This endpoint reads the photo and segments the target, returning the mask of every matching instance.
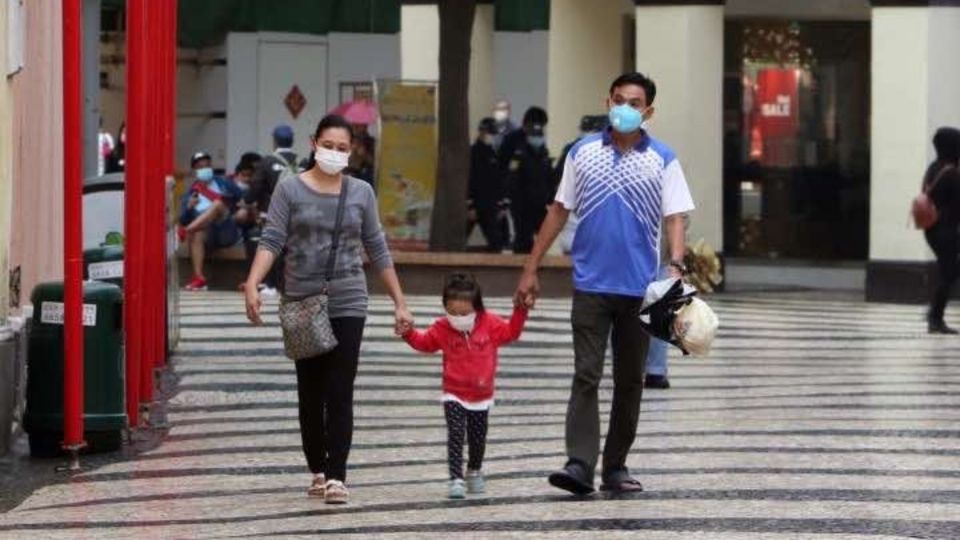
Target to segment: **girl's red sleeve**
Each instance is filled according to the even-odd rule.
[[[436,336],[435,325],[431,325],[426,331],[420,331],[413,329],[403,335],[403,339],[413,348],[418,351],[426,353],[433,353],[441,350],[440,341]]]
[[[508,323],[500,320],[501,324],[498,329],[496,339],[498,345],[501,345],[517,341],[521,335],[528,317],[529,312],[527,308],[523,306],[516,306]]]

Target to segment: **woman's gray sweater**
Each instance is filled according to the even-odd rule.
[[[258,249],[266,249],[279,257],[285,249],[285,297],[302,298],[322,292],[331,246],[339,195],[320,193],[309,186],[299,176],[289,173],[278,183],[271,200],[265,229],[262,234]],[[361,246],[365,249],[374,270],[378,272],[393,265],[392,260],[379,219],[376,197],[370,185],[361,180],[344,175],[348,188],[333,278],[329,285],[329,312],[331,318],[366,316],[369,296],[361,256]]]

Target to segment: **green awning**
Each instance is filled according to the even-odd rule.
[[[261,0],[181,0],[179,4],[179,44],[184,47],[204,47],[222,43],[228,33],[270,31],[322,35],[332,32],[377,33],[398,33],[400,28],[400,0],[284,0],[280,2],[265,2]]]
[[[495,0],[495,30],[500,31],[527,32],[537,30],[548,30],[550,21],[550,0]]]

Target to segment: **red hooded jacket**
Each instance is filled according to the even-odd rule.
[[[498,347],[517,340],[521,334],[529,311],[523,307],[516,307],[509,322],[488,311],[478,313],[474,329],[468,334],[455,330],[445,317],[437,320],[425,331],[410,330],[402,337],[415,349],[424,353],[443,352],[443,391],[468,402],[477,402],[491,399],[494,394],[494,381],[498,360]]]

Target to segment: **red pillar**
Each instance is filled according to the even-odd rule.
[[[143,143],[145,138],[143,121],[142,42],[143,0],[130,0],[127,4],[127,45],[126,148],[125,193],[124,312],[126,363],[126,391],[128,419],[132,427],[138,426],[140,418],[139,407],[141,400],[141,367],[143,352],[142,311],[143,240],[141,230],[144,217],[141,208],[143,176],[142,169],[144,154]]]
[[[81,0],[64,0],[62,5],[63,91],[64,213],[64,269],[65,279],[64,302],[64,449],[77,450],[84,445],[83,435],[84,391],[84,365],[82,265],[82,71]]]
[[[153,169],[152,166],[155,149],[152,144],[155,108],[156,104],[154,100],[156,83],[154,75],[151,71],[151,49],[152,27],[150,18],[152,13],[151,4],[157,4],[149,0],[130,0],[127,4],[140,3],[137,13],[141,16],[137,26],[138,52],[138,58],[129,58],[128,69],[136,71],[140,84],[140,101],[138,109],[139,137],[137,147],[139,151],[138,180],[140,187],[138,191],[139,225],[141,288],[140,323],[140,401],[142,407],[146,407],[153,402],[154,376],[153,366],[151,305],[152,301],[152,276],[158,270],[151,265],[150,240],[151,216],[150,207],[157,202],[150,200]]]

